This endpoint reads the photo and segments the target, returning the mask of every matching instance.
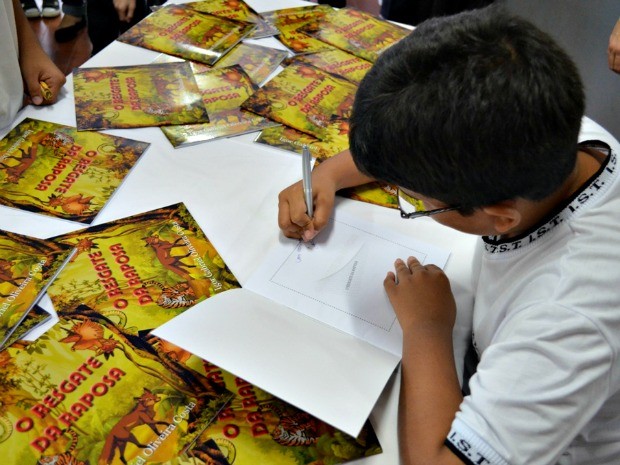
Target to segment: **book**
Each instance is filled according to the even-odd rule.
[[[411,31],[379,18],[368,13],[351,7],[347,7],[337,10],[333,10],[300,28],[300,31],[314,38],[341,49],[374,63],[382,52],[401,39],[408,35]]]
[[[258,39],[274,35],[278,33],[278,29],[266,20],[246,3],[242,0],[204,0],[200,1],[187,3],[185,5],[197,11],[211,14],[211,15],[224,17],[233,20],[237,20],[254,24],[257,26],[246,38]]]
[[[81,223],[90,224],[108,201],[150,144],[126,138],[95,132],[81,132],[72,127],[44,121],[26,118],[8,133],[0,142],[0,204]]]
[[[8,339],[43,295],[46,289],[52,281],[72,252],[72,247],[50,241],[4,231],[0,231],[0,350],[5,346]]]
[[[76,116],[78,130],[125,128],[193,123],[209,121],[189,63],[184,62],[130,66],[87,68],[77,68],[73,74]]]
[[[189,448],[232,396],[225,388],[174,360],[157,338],[146,334],[137,334],[120,328],[111,319],[84,306],[78,308],[69,316],[61,315],[58,323],[34,342],[18,341],[0,353],[0,398],[3,407],[0,416],[3,427],[2,445],[5,451],[2,464],[19,465],[30,463],[103,464],[107,465],[160,463],[175,459]]]
[[[373,63],[339,49],[335,48],[318,52],[299,55],[285,61],[285,66],[294,61],[302,63],[307,63],[325,71],[341,76],[359,85],[362,79],[370,69]]]
[[[9,337],[5,343],[5,348],[20,340],[30,337],[33,331],[52,319],[52,315],[37,304],[35,304],[27,313],[20,324],[16,328]]]
[[[161,7],[124,33],[117,40],[122,42],[187,59],[212,65],[222,56],[242,39],[255,29],[255,25],[251,23],[236,21],[221,17],[199,12],[185,5],[176,5],[172,4]]]
[[[278,67],[288,55],[288,51],[258,45],[251,43],[241,42],[234,47],[212,66],[197,62],[189,61],[195,75],[206,72],[213,68],[217,68],[226,67],[239,64],[252,81],[260,87],[267,79]],[[184,59],[164,54],[160,54],[152,63],[159,63],[179,61]]]
[[[241,42],[219,60],[214,66],[215,68],[231,66],[236,64],[240,65],[254,83],[260,87],[271,75],[288,55],[288,51],[271,48],[250,43]]]
[[[338,210],[312,244],[289,240],[277,242],[244,282],[244,287],[221,293],[198,304],[154,330],[155,335],[196,355],[352,436],[357,437],[388,380],[399,363],[402,349],[402,332],[383,288],[385,270],[393,267],[394,257],[414,256],[424,263],[444,267],[450,254],[444,250],[399,234]],[[325,380],[325,373],[338,375]],[[206,329],[199,332],[190,330],[198,327]]]
[[[167,126],[160,128],[174,147],[257,131],[278,124],[261,116],[240,109],[240,104],[256,91],[257,87],[239,65],[235,65],[227,67],[217,68],[195,75],[196,80],[209,116],[209,123]]]
[[[330,157],[339,153],[349,147],[348,138],[348,133],[339,138],[325,142],[315,137],[285,125],[280,125],[264,129],[254,138],[254,142],[301,155],[304,145],[308,147],[312,156],[318,159]]]
[[[283,465],[309,465],[319,463],[339,464],[381,453],[382,449],[370,423],[366,422],[357,438],[338,430],[307,413],[277,398],[254,385],[206,361],[191,357],[187,363],[197,371],[204,372],[210,379],[219,382],[235,395],[229,404],[218,414],[217,418],[203,432],[194,447],[188,451],[188,455],[199,458],[206,448],[205,443],[215,444],[228,461],[237,465],[274,464]]]
[[[322,4],[318,5],[289,8],[274,10],[262,13],[263,18],[275,26],[279,31],[277,38],[287,47],[292,51],[296,53],[312,53],[333,48],[333,47],[322,41],[316,39],[298,30],[303,26],[315,21],[334,9],[328,5]]]
[[[55,237],[55,242],[75,247],[77,252],[47,292],[58,314],[70,315],[77,306],[86,306],[116,322],[120,327],[139,331],[153,328],[165,322],[199,302],[228,289],[239,287],[238,282],[214,247],[183,204],[177,204]]]
[[[312,135],[325,142],[330,141],[348,133],[348,122],[357,86],[353,83],[339,76],[331,74],[316,67],[305,63],[292,62],[242,104],[242,108],[286,125],[305,133]]]

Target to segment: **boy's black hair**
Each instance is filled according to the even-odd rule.
[[[351,121],[350,149],[358,169],[378,179],[398,185],[467,211],[504,200],[519,198],[541,200],[558,189],[574,168],[577,150],[577,140],[584,109],[583,87],[575,64],[550,37],[525,20],[493,7],[425,21],[408,36],[385,51],[362,81],[356,95]]]

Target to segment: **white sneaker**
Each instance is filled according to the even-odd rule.
[[[45,18],[52,18],[56,17],[60,15],[60,8],[58,0],[43,0],[42,9],[42,13],[41,15]]]
[[[21,4],[26,17],[30,19],[37,18],[41,17],[41,12],[38,7],[35,1],[33,0],[27,0],[21,3]]]

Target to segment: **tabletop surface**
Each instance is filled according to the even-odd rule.
[[[104,131],[107,133],[147,142],[151,145],[92,224],[103,223],[180,202],[184,204],[242,284],[250,276],[268,249],[282,237],[277,224],[277,196],[280,190],[301,178],[301,161],[298,155],[254,143],[255,133],[174,149],[158,127]],[[463,353],[469,332],[472,302],[470,271],[476,237],[445,228],[426,217],[404,222],[394,210],[339,198],[336,208],[364,218],[390,229],[447,249],[452,252],[446,270],[451,281],[459,309],[455,331],[455,348],[457,355]],[[398,371],[388,383],[370,417],[384,451],[382,454],[348,463],[370,465],[400,464],[397,441],[397,416],[399,375]],[[0,206],[0,229],[43,238],[84,228],[81,224]],[[136,65],[152,63],[159,53],[115,41],[81,67]],[[28,117],[72,126],[76,125],[71,75],[57,103],[47,107],[26,107],[17,116],[14,125]],[[312,4],[296,0],[246,0],[258,12]],[[261,45],[284,49],[283,45],[273,37],[251,41]],[[42,305],[51,310],[51,304],[46,298]]]

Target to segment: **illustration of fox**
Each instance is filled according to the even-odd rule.
[[[47,204],[52,207],[61,207],[64,212],[69,214],[80,215],[85,213],[92,207],[91,202],[94,196],[89,196],[85,197],[81,193],[69,197],[65,197],[62,195],[50,195]]]
[[[157,436],[161,434],[156,425],[168,425],[168,423],[154,420],[155,414],[154,405],[160,400],[159,396],[153,393],[147,388],[143,388],[143,394],[137,399],[137,403],[133,410],[121,418],[112,428],[109,433],[98,461],[98,465],[108,465],[114,463],[114,458],[118,449],[120,461],[124,464],[128,463],[124,455],[127,444],[132,443],[141,448],[145,448],[148,446],[139,442],[132,432],[135,427],[146,424],[154,431]]]

